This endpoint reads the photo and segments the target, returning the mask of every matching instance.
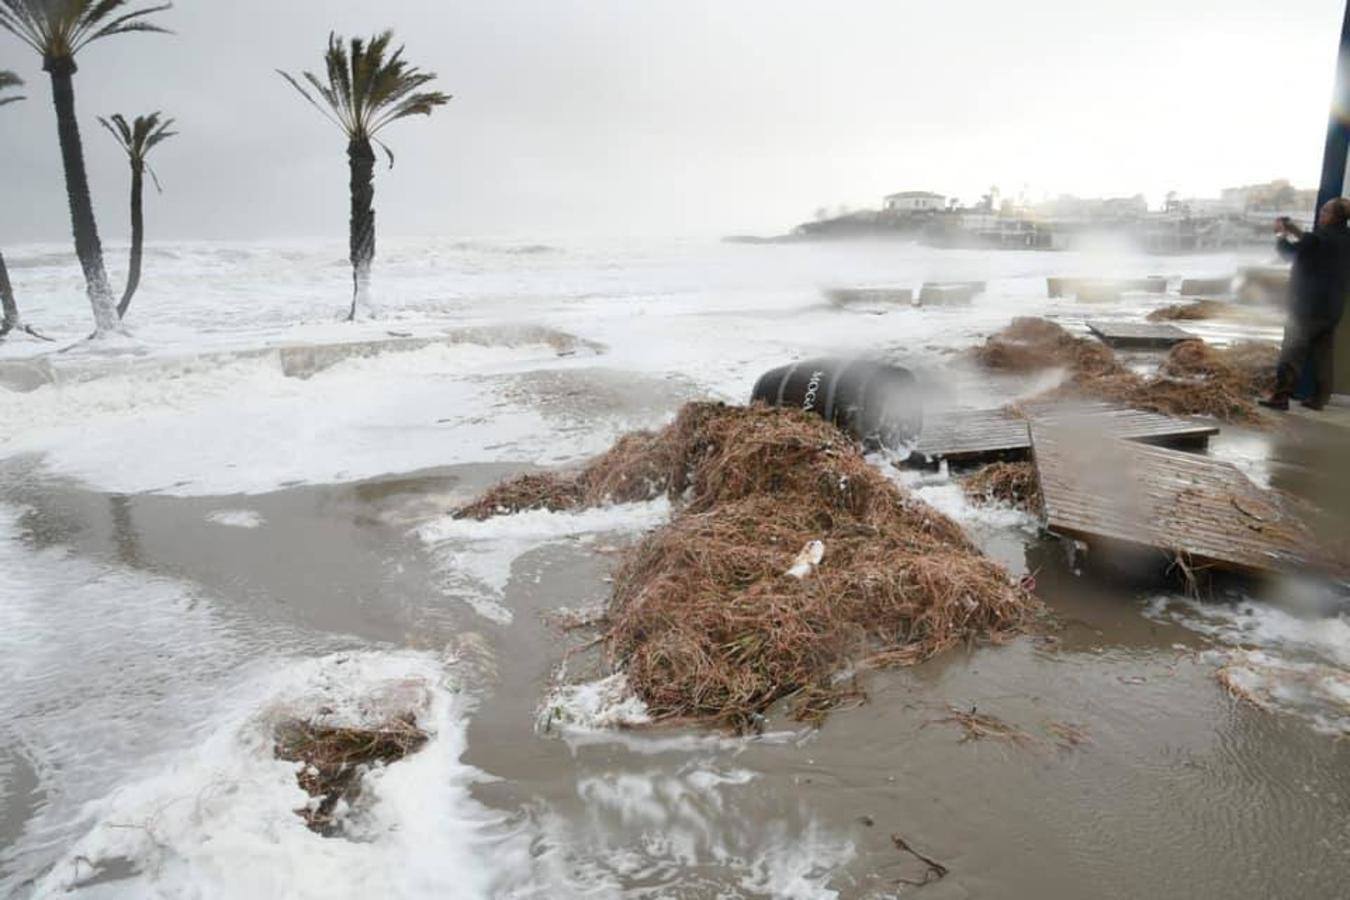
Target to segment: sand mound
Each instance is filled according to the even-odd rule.
[[[755,728],[767,707],[784,698],[797,718],[813,720],[859,691],[837,680],[850,666],[914,664],[964,640],[1008,636],[1026,623],[1039,604],[971,544],[955,523],[910,497],[867,462],[843,433],[816,417],[792,411],[690,403],[669,428],[616,448],[569,478],[581,485],[582,503],[603,502],[605,484],[645,485],[651,496],[664,491],[682,502],[672,521],[623,554],[601,639],[612,667],[623,670],[655,720],[693,720],[743,730]],[[517,498],[509,483],[466,509],[476,514],[503,500]],[[813,541],[823,544],[823,556],[812,554]]]

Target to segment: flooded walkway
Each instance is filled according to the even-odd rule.
[[[610,348],[605,356],[446,356],[436,347],[385,360],[351,359],[302,380],[241,368],[156,382],[116,377],[58,394],[43,386],[2,411],[30,443],[0,459],[0,677],[10,688],[0,709],[0,895],[139,897],[199,891],[206,896],[357,895],[516,897],[1247,897],[1339,897],[1350,875],[1350,696],[1335,693],[1350,668],[1350,622],[1312,585],[1227,583],[1203,602],[1078,564],[1019,511],[970,507],[951,471],[890,472],[912,493],[958,519],[982,548],[1017,576],[1031,576],[1055,626],[1001,646],[958,649],[911,670],[863,673],[867,704],[835,712],[818,731],[772,715],[763,735],[744,739],[700,731],[615,728],[605,689],[546,616],[604,604],[616,551],[669,512],[659,503],[451,525],[447,513],[504,476],[582,459],[630,428],[659,424],[690,396],[735,397],[788,348],[845,349],[862,341],[939,377],[938,401],[955,410],[993,407],[1043,385],[984,376],[957,354],[1009,318],[1008,303],[1043,304],[1043,271],[1017,258],[1030,275],[991,277],[989,305],[861,317],[807,297],[790,315],[758,294],[686,303],[552,297],[534,310],[541,322]],[[273,760],[265,725],[301,699],[358,697],[388,683],[426,689],[436,739],[381,778],[359,840],[324,839],[303,827],[293,773]],[[1350,486],[1338,471],[1350,442],[1350,411],[1295,413],[1270,433],[1224,427],[1209,451],[1257,481],[1318,503],[1330,534],[1350,518]],[[963,261],[931,277],[956,280],[988,276]],[[971,738],[971,715],[1002,723],[1000,733]],[[940,863],[949,874],[918,889],[931,870],[902,844]],[[1236,699],[1220,674],[1261,701]],[[1021,297],[1018,279],[1036,281],[1034,298]]]

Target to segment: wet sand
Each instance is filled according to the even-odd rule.
[[[0,462],[0,500],[29,509],[21,521],[23,539],[34,551],[50,548],[200,585],[200,599],[231,617],[265,619],[349,644],[441,648],[471,632],[485,638],[493,659],[478,669],[466,761],[501,780],[476,788],[480,800],[539,830],[531,852],[558,858],[577,879],[602,876],[630,891],[693,897],[782,892],[795,884],[825,884],[845,897],[890,896],[925,876],[925,866],[895,846],[895,834],[951,871],[922,890],[931,897],[1339,897],[1350,873],[1350,743],[1314,731],[1302,720],[1235,701],[1216,683],[1213,664],[1199,656],[1210,640],[1191,630],[1144,614],[1157,589],[1073,573],[1059,544],[1004,527],[977,533],[988,550],[1015,571],[1036,573],[1037,589],[1059,624],[1052,636],[953,652],[914,669],[866,674],[867,704],[834,713],[819,731],[774,718],[762,738],[743,739],[665,730],[561,736],[537,731],[534,718],[569,641],[543,620],[549,610],[603,603],[611,557],[608,539],[552,541],[515,559],[502,603],[515,614],[510,625],[487,623],[445,585],[434,557],[410,532],[520,466],[507,464],[457,466],[337,486],[303,486],[255,496],[191,498],[110,495],[40,476],[32,459]],[[1344,427],[1301,416],[1272,439],[1271,481],[1347,516],[1346,486],[1331,464],[1350,446]],[[0,844],[16,839],[41,800],[21,747],[0,745]],[[969,741],[945,718],[950,707],[996,715],[1025,733],[1026,742]],[[1080,746],[1064,746],[1052,729],[1069,723],[1087,737]],[[242,510],[253,514],[245,528],[212,520]]]

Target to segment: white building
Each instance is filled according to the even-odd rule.
[[[922,191],[906,191],[887,196],[884,200],[884,208],[887,212],[898,213],[909,213],[939,211],[945,209],[947,198],[943,195]]]

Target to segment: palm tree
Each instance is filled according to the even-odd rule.
[[[0,26],[24,42],[42,57],[44,70],[50,75],[76,252],[83,270],[96,325],[94,337],[120,329],[116,307],[107,277],[91,198],[75,107],[73,77],[77,70],[75,58],[79,51],[98,39],[134,32],[163,32],[167,30],[145,20],[151,15],[171,8],[171,2],[128,11],[128,0],[0,0]]]
[[[293,75],[277,70],[300,94],[346,134],[350,176],[351,210],[349,228],[349,255],[353,270],[353,298],[348,320],[355,320],[358,308],[367,309],[369,304],[370,267],[375,255],[374,171],[375,157],[373,145],[381,146],[393,167],[394,155],[376,136],[389,123],[414,115],[429,115],[452,98],[444,93],[418,90],[437,76],[419,70],[403,60],[403,47],[387,55],[393,31],[387,31],[366,41],[359,38],[350,40],[350,53],[342,38],[331,32],[325,58],[327,82],[305,70],[303,77],[314,91],[313,95]]]
[[[0,338],[4,337],[12,331],[23,331],[38,338],[42,336],[22,322],[2,253],[0,255]],[[24,99],[23,95],[11,96],[3,96],[5,91],[23,85],[23,80],[13,72],[0,70],[0,107]]]
[[[129,268],[125,290],[117,308],[118,319],[123,319],[138,287],[142,268],[144,229],[142,202],[144,172],[149,171],[157,191],[162,191],[158,178],[145,159],[149,151],[163,141],[177,134],[171,130],[174,119],[160,120],[161,112],[155,112],[147,116],[138,116],[130,126],[122,115],[114,114],[108,120],[99,116],[99,121],[112,135],[128,156],[132,173],[130,205],[131,215],[131,242]]]

